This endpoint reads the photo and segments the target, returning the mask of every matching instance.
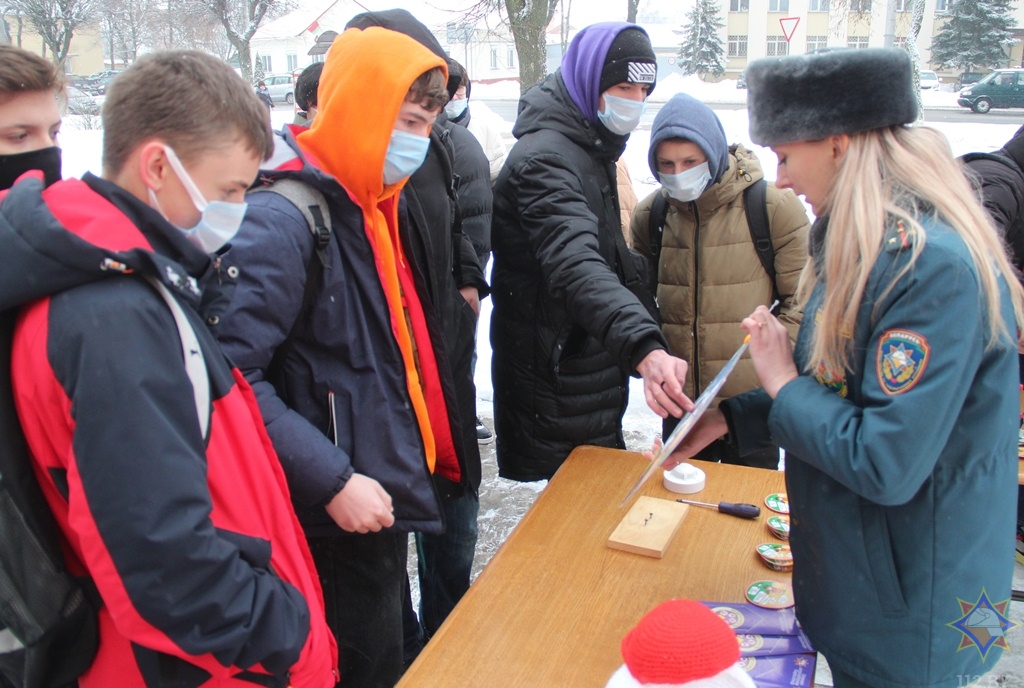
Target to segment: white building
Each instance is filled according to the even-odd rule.
[[[261,26],[250,41],[251,52],[254,62],[258,54],[265,74],[288,74],[301,69],[316,61],[323,61],[326,50],[334,36],[342,31],[346,23],[355,15],[365,10],[353,0],[327,0],[322,2],[306,5]],[[317,38],[322,38],[324,42],[317,44]]]
[[[734,75],[739,73],[750,60],[768,56],[803,53],[813,49],[834,46],[858,48],[884,46],[886,42],[886,17],[892,5],[896,11],[893,29],[893,46],[905,45],[911,22],[912,0],[844,0],[841,8],[829,0],[722,0],[722,11],[726,24],[723,38],[727,46],[727,71]],[[917,45],[923,68],[935,68],[930,63],[932,37],[941,30],[948,17],[948,0],[925,0],[925,11]],[[1022,44],[1011,45],[1010,64],[1021,64]],[[1017,2],[1014,26],[1024,28],[1024,8]],[[940,72],[940,75],[952,76],[952,72]]]

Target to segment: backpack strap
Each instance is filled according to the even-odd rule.
[[[655,285],[657,284],[658,274],[663,237],[664,225],[666,221],[668,208],[668,202],[664,193],[659,189],[653,200],[649,216],[649,249],[652,257],[651,264],[652,280]]]
[[[768,211],[767,206],[767,181],[762,178],[744,189],[744,198],[747,221],[752,240],[759,259],[772,282],[774,298],[778,298],[779,293],[776,283],[776,273],[774,259],[774,250],[771,237]]]
[[[296,317],[284,341],[277,348],[267,369],[267,377],[273,384],[279,381],[283,372],[283,364],[294,343],[294,338],[300,325],[304,321],[313,301],[315,288],[321,271],[329,268],[326,248],[330,245],[331,233],[330,211],[323,193],[306,183],[293,179],[276,179],[270,184],[253,189],[249,194],[269,192],[277,194],[289,200],[303,215],[314,240],[314,250],[307,263],[306,273],[301,304]]]
[[[147,280],[158,292],[170,310],[178,330],[186,371],[192,384],[196,409],[203,439],[208,440],[211,415],[209,378],[204,356],[195,332],[181,306],[166,286],[156,278],[147,276]]]

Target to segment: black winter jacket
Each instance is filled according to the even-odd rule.
[[[450,375],[442,377],[449,409],[458,409],[449,415],[453,437],[463,470],[464,485],[476,492],[481,480],[480,454],[475,432],[476,394],[472,364],[477,316],[458,290],[464,286],[475,286],[483,296],[487,287],[473,244],[456,223],[457,203],[454,188],[450,196],[448,186],[454,179],[454,153],[449,128],[454,125],[435,124],[431,134],[431,143],[425,162],[410,178],[402,192],[400,221],[403,247],[413,261],[421,283],[425,285],[427,299],[421,299],[424,308],[432,311],[437,328],[430,333],[434,341],[441,341],[444,348],[435,346],[439,368],[450,370]],[[449,494],[451,486],[436,478],[441,494]]]
[[[327,200],[332,232],[325,254],[327,265],[313,275],[316,282],[305,315],[302,311],[307,268],[314,255],[314,241],[305,217],[289,199],[272,192],[249,193],[246,217],[223,260],[225,271],[238,277],[228,311],[214,330],[224,350],[253,386],[270,437],[284,467],[296,511],[308,535],[332,535],[340,532],[323,507],[341,490],[354,471],[378,480],[394,501],[395,530],[439,533],[442,529],[440,507],[428,467],[416,416],[409,399],[405,371],[369,240],[364,229],[363,212],[333,178],[303,162],[290,132],[277,136],[275,154],[261,172],[261,180],[293,177],[321,191]],[[277,380],[270,379],[272,358],[301,317]],[[439,353],[439,371],[445,378]]]
[[[667,348],[658,325],[623,282],[623,272],[616,257],[615,236],[621,236],[614,163],[622,153],[627,139],[590,124],[572,101],[558,72],[524,94],[513,133],[518,138],[496,183],[494,205],[491,340],[497,450],[500,475],[520,481],[550,478],[575,446],[583,444],[624,448],[621,423],[628,396],[627,377],[648,352]]]
[[[1024,162],[1024,151],[1018,152],[1009,143],[1006,148],[996,151],[992,154],[973,153],[962,156],[969,170],[975,176],[974,183],[981,192],[984,205],[989,214],[1010,250],[1011,261],[1019,269],[1024,268],[1024,173],[1021,166]]]
[[[455,172],[459,178],[458,195],[463,231],[472,243],[481,267],[486,266],[491,249],[491,230],[493,195],[490,180],[490,165],[486,155],[477,139],[465,126],[468,121],[468,117],[455,123],[450,120],[448,125],[454,150],[454,160]]]

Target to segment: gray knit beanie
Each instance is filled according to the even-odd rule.
[[[770,146],[798,141],[817,141],[838,134],[848,134],[914,122],[918,114],[918,99],[913,84],[911,62],[906,51],[894,48],[870,48],[754,60],[746,69],[748,115],[751,140],[760,145]]]

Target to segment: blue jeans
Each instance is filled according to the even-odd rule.
[[[307,538],[324,594],[327,623],[338,642],[340,686],[346,688],[389,688],[397,683],[403,672],[403,638],[402,607],[408,551],[406,533],[385,532],[362,534],[342,533],[337,535]]]
[[[438,629],[469,587],[478,533],[479,496],[465,489],[459,496],[441,499],[446,528],[441,535],[415,534],[421,599],[418,619],[412,609],[411,597],[406,593],[403,611],[406,661],[411,662],[423,645]]]

